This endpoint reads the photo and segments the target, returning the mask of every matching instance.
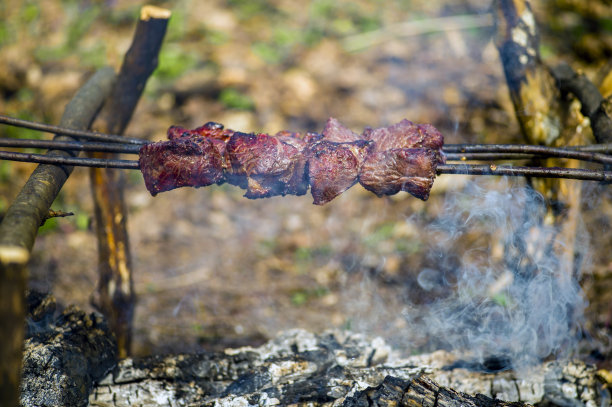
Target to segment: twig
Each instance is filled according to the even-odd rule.
[[[604,104],[605,100],[595,85],[583,74],[577,74],[567,63],[563,63],[551,70],[557,82],[559,89],[564,93],[571,93],[580,101],[582,114],[590,119],[593,134],[598,143],[607,143],[612,142],[612,120],[606,111]]]
[[[148,141],[136,138],[129,138],[118,135],[106,134],[103,133],[77,129],[70,129],[63,126],[57,126],[24,120],[2,115],[0,115],[0,123],[12,126],[47,132],[57,134],[65,135],[77,138],[88,139],[110,142],[134,144],[144,144]]]
[[[41,227],[48,219],[59,217],[63,217],[74,216],[74,213],[72,212],[57,211],[49,209],[47,216],[45,216],[41,223]]]
[[[389,26],[384,28],[346,37],[342,40],[342,44],[345,50],[352,52],[381,44],[395,38],[415,36],[431,33],[440,32],[461,30],[475,28],[488,27],[493,25],[493,20],[491,14],[483,14],[481,15],[462,15],[410,21]]]

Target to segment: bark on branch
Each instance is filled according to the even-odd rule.
[[[0,333],[0,381],[0,401],[3,406],[16,406],[18,402],[20,374],[24,333],[25,301],[25,290],[27,279],[26,265],[39,227],[49,212],[50,206],[73,169],[68,166],[39,165],[32,174],[23,188],[7,211],[0,227]],[[67,106],[60,122],[60,126],[78,129],[88,128],[106,97],[110,92],[115,75],[111,68],[104,68],[99,71],[80,89]],[[47,154],[60,155],[71,155],[67,152],[51,151]],[[64,136],[55,136],[57,138],[74,139]]]
[[[108,317],[110,328],[116,335],[120,356],[125,358],[129,353],[131,342],[131,326],[135,304],[135,297],[133,285],[131,257],[127,229],[127,212],[124,200],[124,176],[121,170],[115,170],[94,168],[90,170],[92,190],[94,199],[99,258],[99,279],[96,294],[92,302]],[[112,93],[103,109],[101,122],[95,126],[98,130],[105,133],[122,134],[127,126],[145,86],[146,82],[157,66],[159,53],[170,16],[170,11],[152,6],[144,6],[142,10],[131,47],[127,52]],[[95,158],[116,158],[113,154],[98,153]]]
[[[598,143],[602,144],[612,142],[612,120],[605,108],[605,100],[595,85],[583,74],[576,73],[569,65],[564,63],[554,68],[553,72],[560,90],[565,93],[571,93],[581,102],[581,113],[590,119],[593,134]]]

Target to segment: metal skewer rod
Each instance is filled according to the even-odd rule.
[[[76,166],[107,168],[134,169],[139,169],[139,162],[135,160],[103,159],[96,158],[74,157],[69,157],[37,154],[0,151],[0,160],[6,160],[15,161],[36,163],[57,165]]]
[[[612,172],[606,171],[569,168],[551,167],[520,167],[487,165],[453,164],[437,165],[437,174],[489,175],[504,176],[521,176],[541,178],[558,178],[573,179],[589,181],[593,181],[612,182]]]
[[[437,166],[437,174],[484,175],[509,176],[523,176],[543,178],[561,178],[594,181],[612,182],[612,172],[596,170],[550,167],[520,167],[485,165],[455,164],[445,164]],[[0,151],[0,159],[59,165],[80,166],[106,168],[139,169],[139,162],[135,160],[123,160],[54,156],[37,154],[19,153]]]
[[[140,145],[116,143],[88,142],[75,141],[53,140],[20,139],[10,138],[0,138],[0,147],[25,148],[35,148],[74,151],[107,152],[130,154],[138,154],[141,147]]]
[[[0,124],[5,124],[17,127],[27,128],[29,129],[64,135],[85,139],[90,139],[109,142],[128,144],[145,144],[149,143],[147,140],[125,137],[118,135],[113,135],[96,132],[72,129],[51,125],[34,122],[2,115],[0,115]]]
[[[496,153],[529,154],[541,156],[567,158],[589,161],[598,162],[605,164],[612,164],[612,157],[604,154],[588,151],[582,151],[581,148],[591,147],[589,146],[582,146],[574,148],[559,148],[535,145],[475,144],[471,145],[467,144],[462,144],[458,145],[446,145],[442,148],[445,153],[468,154],[473,153],[486,153],[491,154]]]
[[[455,153],[446,151],[460,150],[455,145],[445,150],[447,159],[451,161],[459,161],[478,160],[482,161],[528,159],[537,156],[549,156],[576,159],[586,161],[598,162],[604,164],[612,164],[612,156],[590,152],[585,152],[561,148],[550,148],[539,146],[517,145],[466,145],[459,148],[467,152]],[[86,142],[74,141],[0,138],[0,147],[27,148],[40,148],[64,150],[108,152],[131,154],[137,154],[140,149],[139,145],[119,143]],[[488,147],[492,147],[492,151],[488,151]]]

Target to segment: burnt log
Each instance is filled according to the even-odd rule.
[[[116,344],[104,319],[100,314],[88,314],[74,306],[69,307],[61,312],[57,311],[54,296],[31,292],[27,295],[28,315],[26,322],[26,338],[24,347],[20,402],[22,406],[86,406],[95,382],[99,380],[116,365]]]
[[[336,331],[317,335],[298,330],[281,334],[263,346],[228,349],[223,352],[174,355],[121,360],[114,370],[96,385],[89,399],[91,406],[140,406],[155,405],[178,406],[188,405],[209,406],[284,405],[296,404],[345,406],[378,405],[436,406],[519,406],[529,404],[577,406],[600,406],[611,398],[595,368],[578,361],[558,361],[545,363],[525,372],[506,371],[493,373],[469,370],[452,355],[443,351],[406,358],[399,357],[381,338],[370,340],[361,335]]]

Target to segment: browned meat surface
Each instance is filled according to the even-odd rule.
[[[437,150],[442,148],[444,140],[442,134],[433,126],[429,124],[415,124],[405,119],[400,122],[391,126],[374,129],[368,128],[364,131],[363,138],[375,142],[376,150],[381,151],[396,148],[427,148]]]
[[[313,203],[319,205],[327,203],[352,186],[357,182],[359,173],[360,165],[365,155],[365,151],[369,143],[362,140],[350,143],[337,143],[324,140],[313,144],[307,151],[308,163],[308,175],[310,182],[312,195],[314,199]]]
[[[141,151],[140,163],[147,188],[153,194],[184,186],[203,186],[226,182],[246,190],[245,197],[253,199],[282,195],[304,195],[310,185],[315,204],[320,205],[327,203],[359,181],[363,187],[380,196],[405,191],[426,201],[435,177],[437,164],[445,162],[442,150],[443,136],[430,124],[415,124],[405,119],[391,126],[374,129],[367,128],[361,136],[343,126],[337,119],[329,118],[322,134],[281,131],[274,135],[236,132],[212,121],[191,131],[176,125],[168,129],[168,141],[144,146]]]
[[[377,151],[368,155],[361,169],[359,181],[363,187],[379,196],[395,194],[402,191],[408,192],[414,196],[423,200],[427,200],[436,174],[436,168],[438,157],[434,150],[419,148],[414,149],[402,148],[397,148],[384,151]]]
[[[361,136],[353,132],[340,123],[337,119],[333,118],[329,118],[323,131],[322,134],[327,141],[342,143],[347,142],[353,142],[361,139]]]
[[[278,138],[265,134],[247,134],[236,132],[228,141],[226,150],[230,158],[232,178],[228,178],[232,182],[243,188],[246,180],[246,197],[251,199],[290,194],[301,195],[306,193],[308,185],[304,178],[306,160],[301,151],[289,144],[282,142]]]
[[[199,187],[224,182],[224,176],[221,157],[210,140],[203,138],[185,138],[145,145],[141,148],[139,158],[140,168],[147,188],[152,195],[184,186]]]

